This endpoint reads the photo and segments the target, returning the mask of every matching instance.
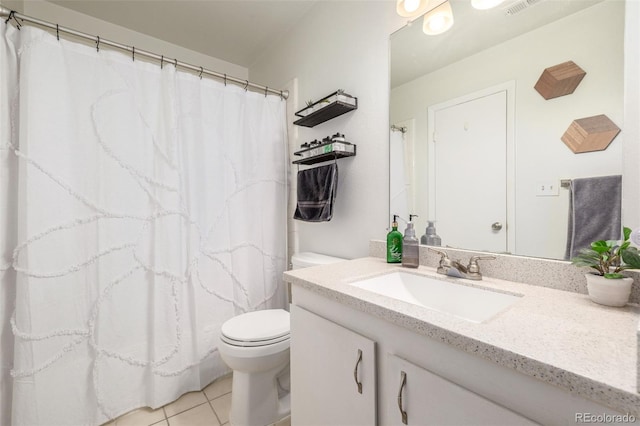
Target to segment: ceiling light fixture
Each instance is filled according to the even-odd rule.
[[[444,33],[453,26],[454,20],[450,3],[448,0],[425,14],[423,24],[423,32],[428,35],[436,35]]]
[[[429,0],[397,0],[396,10],[398,14],[403,17],[411,18],[422,15],[427,9],[429,5]]]
[[[471,4],[475,9],[484,10],[490,9],[495,7],[504,2],[504,0],[471,0]]]

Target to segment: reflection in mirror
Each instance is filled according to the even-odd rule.
[[[391,72],[390,121],[397,129],[390,130],[390,213],[407,218],[409,213],[418,214],[416,230],[423,235],[428,220],[434,220],[443,246],[560,259],[565,257],[569,208],[569,190],[560,187],[561,180],[622,174],[624,30],[624,0],[541,0],[527,7],[515,7],[511,1],[491,10],[474,10],[468,0],[453,0],[452,6],[456,24],[450,31],[438,36],[426,36],[418,24],[405,27],[391,36]],[[560,139],[574,119],[606,114],[622,130],[605,151],[574,154]],[[586,75],[572,94],[546,100],[533,88],[544,69],[572,60],[585,71]]]

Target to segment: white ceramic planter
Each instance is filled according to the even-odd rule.
[[[608,279],[598,275],[590,274],[586,274],[588,292],[591,299],[596,303],[608,306],[619,307],[623,306],[628,302],[633,282],[633,278],[612,279]]]

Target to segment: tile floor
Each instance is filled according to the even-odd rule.
[[[232,376],[228,375],[213,382],[201,391],[188,393],[173,402],[155,410],[144,408],[132,411],[104,425],[106,426],[210,426],[229,425],[229,412],[231,403],[232,387]],[[290,426],[290,416],[273,425],[271,426]]]

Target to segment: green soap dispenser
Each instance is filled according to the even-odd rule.
[[[403,237],[402,233],[397,230],[398,223],[397,222],[397,215],[393,215],[392,229],[387,235],[387,263],[401,263],[402,259],[402,251]]]

